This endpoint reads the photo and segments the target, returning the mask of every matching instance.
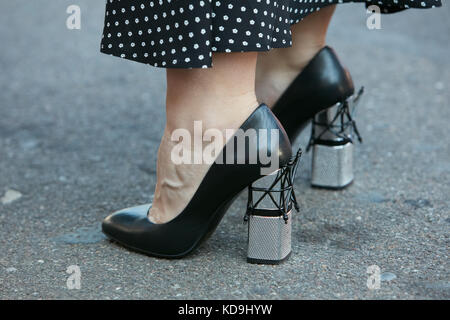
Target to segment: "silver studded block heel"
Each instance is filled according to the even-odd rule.
[[[301,154],[301,150],[292,158],[288,165],[283,167],[274,173],[258,180],[249,187],[249,192],[247,210],[244,220],[248,223],[248,246],[247,261],[250,263],[265,264],[279,264],[290,257],[291,249],[292,208],[299,210],[293,189],[293,182]]]
[[[354,146],[353,139],[354,134],[361,143],[362,140],[355,123],[354,118],[354,114],[355,108],[363,92],[362,87],[356,96],[352,96],[345,100],[317,114],[313,119],[311,137],[307,150],[313,149],[312,161],[311,186],[332,189],[339,189],[344,188],[352,183],[354,177],[353,172],[353,150]]]

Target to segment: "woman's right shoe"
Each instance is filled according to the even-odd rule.
[[[363,92],[362,88],[356,95],[352,79],[349,73],[342,65],[333,49],[327,46],[321,49],[290,85],[275,104],[272,110],[283,125],[291,141],[295,139],[311,120],[312,122],[312,129],[310,141],[307,150],[311,148],[313,152],[312,165],[311,186],[333,189],[340,189],[345,187],[353,181],[353,140],[354,134],[361,141],[353,116],[355,106]]]
[[[212,164],[192,198],[183,211],[175,218],[167,223],[159,224],[152,223],[148,218],[148,214],[151,204],[124,209],[110,215],[102,222],[102,230],[110,238],[131,249],[153,256],[167,258],[181,258],[192,252],[213,233],[226,211],[240,191],[262,176],[280,168],[288,167],[292,152],[289,139],[281,125],[267,106],[261,104],[242,125],[239,132],[254,133],[255,137],[252,143],[246,142],[246,136],[242,139],[237,134],[229,140],[218,157],[221,161],[217,161]],[[262,247],[271,246],[270,239],[262,239],[258,246]],[[242,149],[239,140],[245,144]],[[267,157],[272,161],[267,163]],[[262,162],[261,157],[266,158]]]
[[[341,64],[334,51],[328,47],[321,49],[291,84],[276,103],[272,110],[283,125],[292,142],[312,119],[312,133],[307,149],[313,148],[311,186],[333,189],[344,188],[353,181],[353,132],[360,138],[353,117],[353,109],[362,93],[361,89],[355,97],[353,82],[349,73]],[[289,165],[270,176],[263,177],[249,187],[249,192],[246,219],[249,231],[247,261],[251,263],[277,264],[287,259],[291,252],[291,217],[293,208],[299,210],[293,187],[296,170],[301,154],[301,148]]]

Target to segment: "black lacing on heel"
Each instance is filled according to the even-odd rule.
[[[244,222],[248,221],[250,215],[254,214],[256,211],[261,210],[279,211],[286,223],[289,218],[288,214],[293,205],[298,212],[299,208],[293,188],[293,183],[301,156],[303,150],[299,149],[296,155],[292,157],[288,163],[278,171],[276,176],[269,187],[254,187],[253,184],[248,187],[248,199],[247,210],[244,218]],[[258,208],[258,205],[267,197],[269,197],[275,208],[266,209]],[[253,192],[262,192],[263,194],[254,202]],[[274,193],[279,194],[279,197],[274,197]],[[279,182],[280,188],[275,188]],[[276,198],[279,198],[278,202]]]
[[[355,121],[353,117],[355,109],[364,91],[364,87],[361,87],[356,96],[351,102],[354,108],[351,108],[348,100],[346,100],[340,104],[337,111],[335,116],[329,123],[325,123],[317,122],[314,117],[312,122],[312,126],[310,139],[306,150],[309,151],[312,146],[327,132],[330,132],[337,137],[342,139],[344,143],[351,142],[353,143],[352,134],[354,132],[359,142],[362,143],[362,138],[359,132]],[[322,132],[316,137],[316,125],[320,126],[324,128]],[[351,130],[347,129],[351,128]]]

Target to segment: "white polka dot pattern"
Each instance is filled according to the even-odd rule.
[[[206,68],[212,66],[212,52],[223,52],[267,51],[273,48],[288,47],[292,45],[290,26],[300,21],[307,15],[328,5],[349,2],[363,2],[367,5],[377,4],[384,13],[394,12],[410,8],[427,8],[441,6],[441,0],[242,0],[107,0],[106,5],[104,29],[100,52],[160,67],[177,68]]]

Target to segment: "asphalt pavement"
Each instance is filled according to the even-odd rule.
[[[355,183],[345,190],[335,192],[309,188],[311,154],[304,155],[295,185],[301,210],[293,219],[293,256],[280,266],[246,264],[246,227],[242,222],[246,198],[243,194],[232,206],[212,238],[190,257],[174,261],[152,258],[129,251],[108,241],[100,231],[100,221],[112,211],[148,201],[154,185],[156,153],[164,122],[164,70],[100,54],[99,49],[104,11],[104,1],[72,0],[0,1],[0,197],[0,299],[223,299],[450,299],[449,253],[450,206],[450,89],[450,10],[447,4],[441,9],[417,10],[382,16],[380,30],[369,30],[366,26],[367,15],[362,4],[346,4],[339,7],[330,28],[329,40],[351,72],[357,86],[364,85],[366,90],[356,118],[365,143],[355,146]],[[78,4],[82,11],[81,30],[66,29],[67,6]],[[368,266],[379,266],[381,281],[379,290],[368,288]],[[78,265],[81,288],[73,288],[68,269]],[[305,146],[309,133],[305,132],[295,144]]]

